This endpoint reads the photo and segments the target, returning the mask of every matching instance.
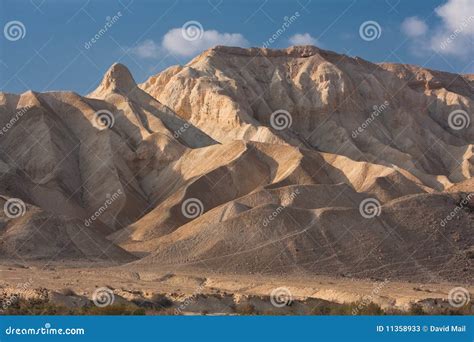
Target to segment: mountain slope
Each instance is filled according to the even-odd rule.
[[[103,237],[135,221],[151,208],[157,195],[153,187],[159,180],[154,176],[158,169],[154,163],[164,167],[185,148],[211,145],[217,143],[193,126],[182,120],[168,108],[138,89],[128,70],[122,65],[116,64],[111,67],[98,89],[87,98],[71,92],[58,92],[38,93],[30,91],[20,95],[0,93],[0,123],[4,128],[0,137],[0,173],[1,177],[0,194],[18,198],[45,211],[42,215],[56,221],[55,217],[64,216],[78,224],[84,232],[93,231]],[[8,229],[3,233],[3,238],[8,240],[9,233],[27,238],[27,233],[20,230],[48,229],[32,218],[26,223]],[[161,157],[161,151],[167,151],[168,159]],[[90,220],[98,211],[100,215],[97,220]],[[63,240],[72,239],[72,235],[64,235]],[[179,137],[175,138],[176,132],[180,132]],[[29,254],[22,256],[27,259]]]
[[[279,50],[214,47],[183,66],[171,67],[138,86],[126,67],[116,63],[107,71],[97,89],[87,96],[66,92],[0,94],[0,193],[5,199],[16,198],[26,203],[23,217],[3,217],[0,227],[0,258],[28,260],[106,260],[134,265],[238,274],[265,274],[300,273],[431,280],[473,280],[472,253],[474,246],[474,209],[471,194],[474,190],[472,181],[474,132],[472,124],[458,130],[451,127],[448,117],[453,110],[463,110],[472,119],[472,76],[456,75],[406,65],[376,64],[308,46]]]
[[[280,50],[216,47],[205,52],[184,66],[172,67],[150,78],[140,87],[176,111],[180,116],[196,125],[220,142],[238,139],[277,143],[282,140],[290,144],[347,156],[352,159],[396,166],[408,170],[420,179],[428,175],[438,176],[438,183],[429,185],[440,191],[453,183],[472,177],[474,125],[461,130],[450,129],[448,119],[450,112],[457,109],[466,110],[472,116],[472,86],[462,76],[424,70],[425,74],[414,68],[390,64],[376,65],[358,58],[352,58],[309,46],[301,46]],[[271,114],[279,110],[287,111],[291,117],[291,126],[279,131],[271,126]],[[436,90],[425,92],[414,86],[422,73],[429,87],[436,82]]]

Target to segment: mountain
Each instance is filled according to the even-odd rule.
[[[43,210],[42,216],[51,218],[43,221],[36,220],[28,215],[7,221],[0,233],[4,239],[12,234],[20,247],[22,239],[26,245],[32,238],[33,234],[26,234],[16,221],[22,219],[24,230],[28,225],[42,233],[57,216],[77,219],[81,221],[70,229],[83,233],[92,230],[105,236],[135,221],[148,210],[159,193],[154,187],[157,169],[150,162],[158,163],[163,158],[161,152],[178,155],[184,146],[199,147],[215,143],[211,138],[183,120],[172,111],[138,88],[127,68],[118,63],[111,67],[94,93],[86,97],[70,92],[56,92],[38,93],[30,91],[20,95],[0,93],[0,124],[3,128],[0,143],[0,156],[1,176],[0,193],[8,198],[18,198]],[[26,259],[39,255],[44,246],[40,244],[35,244],[22,257]],[[189,128],[178,138],[174,138],[174,131],[185,125]],[[62,254],[72,252],[66,241]],[[99,210],[101,220],[89,220]],[[66,234],[64,238],[74,245],[72,234]],[[11,255],[5,246],[0,249],[0,254]],[[109,241],[110,248],[120,248],[115,246]]]
[[[85,97],[71,92],[25,93],[20,95],[0,93],[0,170],[1,174],[0,193],[6,200],[16,198],[26,203],[24,216],[4,218],[0,227],[2,241],[15,241],[15,246],[28,245],[28,250],[18,248],[14,254],[7,243],[0,244],[0,256],[11,259],[38,260],[58,259],[87,260],[105,258],[98,251],[111,250],[106,259],[135,266],[245,274],[318,274],[434,281],[473,279],[472,252],[474,247],[473,158],[474,130],[472,123],[473,96],[473,75],[456,75],[408,65],[376,64],[310,46],[297,46],[283,50],[230,48],[220,46],[207,50],[184,66],[170,67],[137,86],[127,67],[115,63],[107,72],[97,89]],[[50,234],[54,226],[61,247],[58,251],[46,243],[28,243],[37,232]],[[86,250],[83,240],[75,239],[74,231],[101,242]]]
[[[148,79],[140,87],[221,143],[236,139],[243,139],[271,143],[283,141],[291,145],[346,156],[353,160],[370,162],[388,166],[396,166],[407,170],[431,188],[442,190],[457,182],[470,178],[473,171],[472,142],[474,138],[474,125],[458,131],[450,128],[448,118],[451,111],[459,109],[469,111],[472,107],[472,76],[455,75],[402,65],[386,64],[379,65],[309,46],[303,46],[280,50],[216,47],[205,52],[184,66],[172,67]],[[271,114],[279,110],[288,111],[292,126],[281,130],[271,129]],[[366,128],[361,127],[369,120]]]

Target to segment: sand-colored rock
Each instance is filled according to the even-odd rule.
[[[472,142],[474,138],[474,124],[460,131],[449,128],[448,119],[450,112],[457,109],[466,110],[472,121],[473,97],[468,75],[464,76],[433,71],[411,66],[392,64],[379,65],[309,46],[292,47],[284,50],[246,49],[218,46],[203,53],[184,66],[172,67],[152,77],[139,86],[220,142],[238,139],[277,143],[283,140],[288,144],[309,147],[322,151],[345,156],[358,161],[368,161],[404,169],[421,179],[429,175],[437,175],[441,181],[430,186],[442,191],[452,183],[470,178],[472,173]],[[292,124],[288,129],[274,130],[270,123],[271,114],[278,110],[286,110],[291,114]],[[425,91],[420,90],[418,82],[426,82]],[[269,130],[268,134],[256,134],[265,130]],[[365,128],[359,133],[359,127]]]
[[[109,262],[122,265],[127,283],[143,281],[134,269],[160,269],[251,276],[260,275],[281,277],[285,274],[389,278],[407,281],[439,282],[444,281],[473,282],[472,256],[474,219],[471,202],[459,209],[461,201],[474,190],[472,181],[474,132],[472,124],[459,131],[451,128],[447,120],[451,110],[464,109],[472,119],[473,102],[472,75],[456,75],[404,65],[376,64],[308,46],[280,50],[213,47],[183,66],[170,67],[138,86],[125,65],[113,64],[95,91],[84,97],[71,92],[27,92],[20,95],[0,93],[0,126],[5,128],[0,135],[0,205],[12,197],[23,200],[27,212],[18,218],[0,217],[0,257],[11,262]],[[292,125],[280,131],[270,124],[271,114],[279,109],[290,112]],[[378,216],[363,217],[360,207],[368,199],[380,203]],[[226,297],[200,300],[214,304],[236,300]],[[183,208],[192,199],[198,212],[185,213]],[[318,298],[345,295],[324,290]]]

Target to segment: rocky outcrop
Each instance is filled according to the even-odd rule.
[[[425,179],[429,174],[438,177],[437,182],[428,185],[441,191],[454,183],[470,178],[473,170],[472,145],[474,138],[474,124],[458,130],[449,126],[449,114],[455,110],[464,110],[472,121],[473,95],[469,81],[473,75],[457,75],[429,70],[407,65],[387,64],[379,65],[309,46],[300,46],[281,50],[216,47],[205,52],[184,66],[172,67],[146,80],[140,87],[220,142],[241,139],[271,143],[284,143],[345,156],[353,160],[370,162],[389,166],[393,165],[408,171],[420,179]],[[272,112],[288,111],[284,129],[271,124]]]
[[[71,92],[25,93],[20,95],[0,93],[0,194],[4,200],[19,199],[25,204],[22,215],[5,215],[0,222],[0,257],[41,260],[109,260],[124,263],[132,261],[141,266],[200,270],[204,265],[211,271],[238,274],[301,272],[310,274],[349,275],[356,277],[386,277],[435,281],[472,279],[473,214],[468,196],[472,191],[474,126],[454,127],[450,120],[452,111],[466,113],[466,121],[472,120],[472,75],[456,75],[405,65],[377,64],[309,46],[281,50],[216,47],[204,52],[186,65],[171,67],[138,86],[125,65],[113,64],[96,90],[84,97]]]

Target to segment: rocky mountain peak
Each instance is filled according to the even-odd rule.
[[[284,49],[274,49],[254,47],[250,48],[246,48],[223,46],[216,46],[210,49],[203,53],[204,55],[213,54],[228,54],[238,56],[245,56],[250,57],[254,56],[277,57],[293,57],[300,58],[309,57],[317,54],[326,50],[322,50],[315,46],[307,45],[302,46],[292,46],[288,48]]]
[[[137,85],[132,75],[126,66],[120,63],[114,63],[108,70],[105,74],[98,88],[93,92],[96,94],[106,92],[112,92],[126,94],[133,90]]]

